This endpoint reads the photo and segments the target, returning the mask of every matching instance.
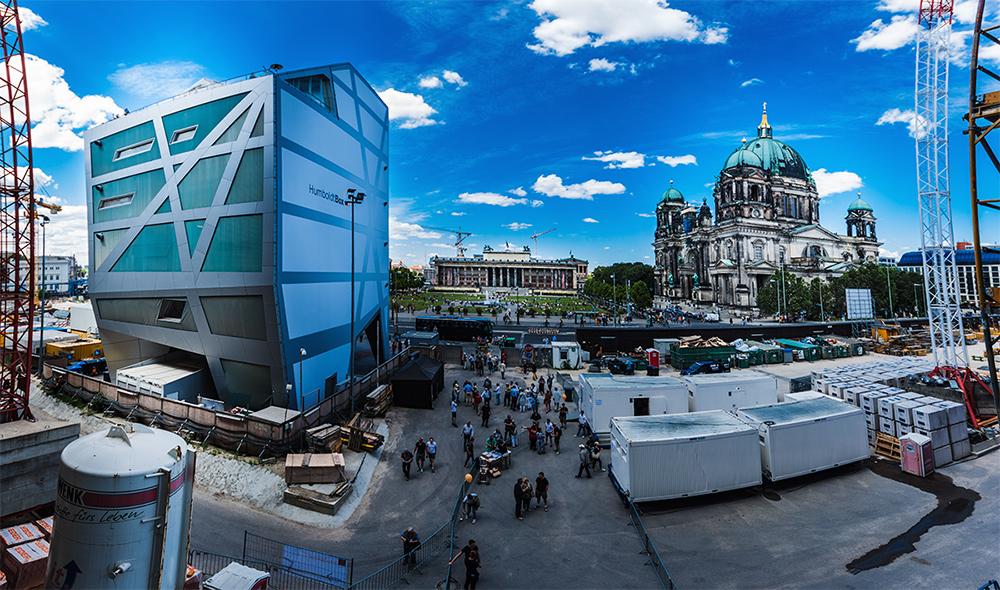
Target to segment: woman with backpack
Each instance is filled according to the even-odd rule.
[[[476,523],[477,511],[480,506],[480,500],[478,495],[474,492],[470,492],[463,500],[462,512],[459,521],[463,520],[468,515],[472,523]]]

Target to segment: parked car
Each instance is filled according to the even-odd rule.
[[[700,374],[710,374],[715,373],[730,372],[731,368],[731,364],[727,361],[699,361],[694,363],[689,367],[681,371],[681,376]]]

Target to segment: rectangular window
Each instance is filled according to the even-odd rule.
[[[154,139],[149,139],[147,140],[118,149],[115,153],[112,161],[117,161],[147,152],[151,150],[154,143]]]
[[[194,138],[198,129],[198,125],[192,126],[174,131],[169,144],[174,144],[190,140]]]
[[[754,245],[754,254],[755,260],[761,260],[763,257],[763,250],[762,246],[758,245]]]
[[[129,205],[133,202],[134,193],[129,193],[127,194],[121,195],[104,199],[99,202],[98,210],[102,210]]]
[[[186,306],[186,300],[164,299],[161,302],[157,320],[164,321],[181,322]]]

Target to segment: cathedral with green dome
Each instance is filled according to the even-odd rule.
[[[745,140],[726,159],[713,187],[714,213],[705,199],[700,204],[689,203],[673,183],[661,196],[656,208],[655,258],[656,294],[661,303],[683,300],[754,308],[758,292],[776,271],[785,270],[809,280],[816,277],[827,279],[840,275],[853,266],[877,260],[879,243],[875,233],[876,221],[872,207],[859,196],[849,205],[846,217],[846,235],[837,234],[819,225],[820,198],[810,171],[801,155],[789,145],[776,139],[768,122],[766,106],[755,139]]]

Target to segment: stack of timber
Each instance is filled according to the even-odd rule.
[[[344,472],[345,462],[343,455],[338,453],[320,453],[310,454],[290,454],[286,456],[285,478],[287,485],[300,484],[336,483],[347,479]]]
[[[322,452],[339,453],[342,447],[343,441],[341,437],[341,427],[325,423],[306,430],[306,441],[308,450],[312,453]]]
[[[349,449],[357,452],[362,450],[370,452],[375,450],[381,446],[384,442],[384,437],[376,432],[376,426],[373,420],[369,419],[362,419],[360,414],[356,414],[348,424],[341,426],[341,437],[343,442],[347,444]]]
[[[717,337],[706,338],[696,335],[679,339],[679,348],[709,348],[724,347],[729,345],[725,341]]]
[[[390,404],[392,400],[392,389],[390,384],[385,384],[378,387],[366,396],[365,408],[366,412],[374,416],[379,416],[383,415]]]

